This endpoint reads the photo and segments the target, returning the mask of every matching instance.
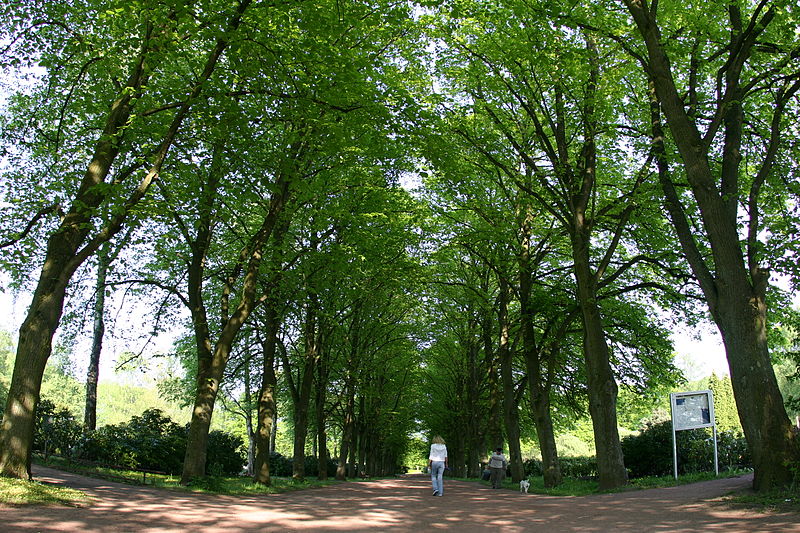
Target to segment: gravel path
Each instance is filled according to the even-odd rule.
[[[753,533],[800,532],[800,514],[759,513],[728,507],[718,499],[732,491],[749,490],[751,476],[716,480],[677,487],[578,497],[554,497],[491,489],[475,483],[446,480],[444,497],[431,497],[430,480],[424,475],[410,475],[395,479],[349,483],[277,495],[251,496],[215,496],[181,493],[98,480],[42,467],[34,467],[34,475],[39,481],[61,484],[83,490],[95,499],[95,503],[83,508],[55,506],[0,507],[0,531],[73,532],[188,532],[221,533],[303,531],[427,531],[452,530],[466,533],[492,530],[507,533],[538,531],[549,533],[576,532],[697,532]]]

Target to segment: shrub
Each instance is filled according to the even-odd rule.
[[[129,422],[116,425],[108,425],[86,435],[80,445],[83,458],[112,465],[135,469],[155,470],[175,473],[181,470],[186,447],[186,431],[157,409],[148,409],[139,416],[132,417]]]
[[[53,402],[43,399],[37,405],[35,413],[36,421],[33,447],[47,455],[51,453],[58,453],[63,456],[69,456],[73,454],[73,449],[80,438],[82,429],[70,411],[64,408],[57,410]]]
[[[174,422],[157,409],[147,409],[139,416],[134,416],[126,423],[105,426],[85,435],[79,444],[82,458],[111,465],[134,469],[162,471],[172,474],[179,473],[182,469],[186,448],[188,430]],[[207,454],[206,471],[215,475],[230,474],[238,474],[244,462],[243,455],[243,444],[241,438],[219,431],[211,431],[209,435]]]
[[[669,475],[673,473],[673,457],[672,426],[670,421],[647,426],[640,434],[626,437],[621,441],[626,466],[632,478]],[[677,431],[678,473],[708,472],[713,470],[713,439],[711,430],[703,429]],[[752,468],[752,461],[742,434],[731,430],[718,433],[717,441],[719,465],[721,469]]]
[[[726,470],[753,469],[753,461],[746,441],[742,432],[737,430],[727,430],[718,433],[718,460],[720,469]]]
[[[570,457],[559,457],[562,476],[566,477],[581,478],[593,478],[597,476],[597,462],[595,457],[583,456],[574,456]]]
[[[543,475],[543,470],[542,465],[540,460],[533,458],[525,460],[523,463],[524,473],[525,477],[538,477]]]
[[[583,478],[595,477],[597,474],[597,465],[595,457],[583,456],[569,456],[567,457],[560,457],[559,460],[562,476],[566,477]],[[529,476],[538,477],[543,475],[542,462],[537,459],[528,459],[523,463],[525,476]]]
[[[208,442],[206,468],[207,473],[214,473],[218,472],[224,475],[235,475],[240,473],[245,461],[246,454],[243,441],[240,437],[217,430],[210,432]]]
[[[293,463],[291,459],[273,451],[270,455],[270,475],[280,477],[291,477],[293,470]]]
[[[649,476],[660,476],[667,475],[672,472],[673,465],[672,454],[672,435],[671,422],[662,422],[656,424],[648,425],[641,433],[623,438],[621,443],[625,464],[628,470],[630,477],[635,478]]]
[[[319,473],[319,469],[318,458],[314,456],[306,456],[304,462],[304,471],[306,477],[317,477]],[[327,462],[327,473],[328,477],[334,477],[336,473],[337,463],[333,459],[329,458]]]

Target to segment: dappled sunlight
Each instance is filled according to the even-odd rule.
[[[192,531],[233,533],[255,531],[389,531],[450,530],[462,532],[496,530],[505,532],[544,531],[548,533],[625,531],[634,532],[716,531],[729,533],[748,532],[800,531],[799,516],[766,514],[735,510],[709,499],[749,486],[751,478],[733,478],[669,488],[575,497],[544,496],[508,490],[493,490],[477,483],[445,480],[445,494],[441,497],[430,496],[430,478],[420,474],[394,479],[341,484],[275,495],[224,496],[166,491],[85,478],[72,474],[37,468],[39,481],[81,488],[98,502],[83,508],[61,507],[36,507],[2,508],[4,526],[13,531]]]

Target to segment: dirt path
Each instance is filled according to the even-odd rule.
[[[0,531],[149,532],[181,532],[200,531],[214,533],[301,531],[417,531],[456,530],[460,532],[497,531],[507,532],[540,531],[547,533],[578,532],[687,532],[704,531],[734,533],[800,532],[800,515],[757,513],[729,508],[718,501],[719,497],[735,490],[747,490],[752,480],[748,477],[715,480],[681,487],[579,497],[553,497],[490,489],[474,483],[446,480],[444,497],[431,497],[430,480],[423,475],[411,475],[396,479],[342,484],[329,487],[271,496],[214,496],[179,493],[98,480],[36,466],[33,473],[39,481],[62,484],[83,490],[95,498],[97,502],[86,508],[50,506],[22,507],[0,507]]]

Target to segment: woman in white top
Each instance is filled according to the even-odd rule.
[[[438,435],[433,438],[433,443],[431,446],[429,457],[429,471],[430,469],[434,496],[443,496],[443,474],[446,467],[447,469],[447,450],[444,439]]]

